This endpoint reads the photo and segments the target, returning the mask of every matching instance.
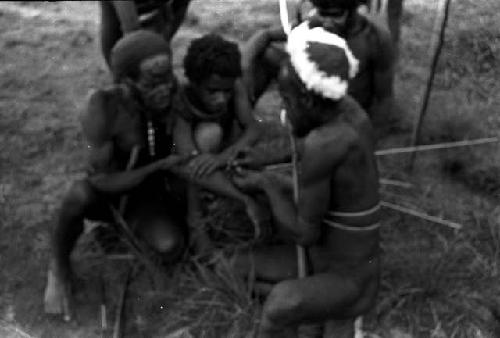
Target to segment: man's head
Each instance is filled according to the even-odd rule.
[[[209,34],[200,38],[193,40],[189,47],[186,55],[184,59],[184,67],[186,76],[197,97],[207,112],[213,114],[224,113],[228,108],[228,104],[233,95],[234,85],[236,79],[241,76],[242,72],[241,67],[241,55],[237,45],[235,43],[225,40],[221,36],[213,34]]]
[[[319,27],[310,28],[309,23],[305,22],[292,30],[288,38],[287,49],[290,58],[284,63],[279,76],[280,91],[295,133],[299,136],[304,136],[313,128],[327,120],[336,103],[342,99],[347,93],[348,85],[348,80],[354,77],[358,70],[358,62],[349,49],[344,39]]]
[[[139,30],[126,35],[117,42],[111,53],[111,68],[116,81],[127,84],[138,94],[144,105],[154,111],[162,111],[170,106],[173,92],[176,82],[172,69],[171,57],[169,44],[159,35],[150,31],[143,30]]]
[[[311,17],[316,26],[323,26],[326,30],[343,35],[346,31],[350,20],[355,13],[360,1],[358,0],[310,0],[314,7],[315,11],[314,15]]]

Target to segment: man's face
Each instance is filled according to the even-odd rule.
[[[135,84],[145,105],[154,111],[163,111],[169,107],[171,103],[175,84],[175,78],[172,71],[171,61],[169,55],[163,54],[153,56],[142,61],[139,68],[139,76]]]
[[[324,29],[333,33],[342,34],[346,29],[349,10],[344,7],[332,4],[327,7],[316,7],[313,15],[311,19],[321,24]]]
[[[216,74],[213,74],[199,84],[193,84],[193,88],[194,88],[198,97],[206,111],[211,114],[223,114],[227,112],[229,103],[234,93],[235,78],[231,77],[222,77]]]

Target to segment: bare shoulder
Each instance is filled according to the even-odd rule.
[[[318,162],[331,161],[335,162],[342,159],[349,150],[350,147],[356,143],[357,138],[357,134],[354,128],[350,124],[343,121],[337,121],[326,124],[310,133],[306,138],[304,145],[304,152],[310,156],[307,157],[314,157]]]
[[[98,144],[103,142],[110,137],[111,126],[114,119],[115,111],[112,107],[113,106],[112,102],[116,93],[116,88],[111,88],[105,89],[94,90],[89,94],[88,99],[87,108],[81,113],[80,120],[85,138],[92,144]]]

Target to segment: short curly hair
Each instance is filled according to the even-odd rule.
[[[213,73],[223,77],[227,77],[236,78],[242,76],[241,61],[241,54],[236,43],[226,40],[219,35],[215,34],[208,34],[192,41],[184,58],[184,71],[187,78],[192,82],[199,83],[209,78]]]
[[[322,8],[338,7],[343,8],[350,10],[354,9],[360,4],[360,0],[311,0],[311,2],[315,7]]]

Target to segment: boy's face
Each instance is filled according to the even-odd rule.
[[[135,82],[135,86],[139,92],[143,101],[146,106],[154,111],[163,111],[169,107],[172,100],[175,83],[175,78],[172,71],[171,61],[169,55],[165,54],[161,54],[159,55],[153,56],[142,61],[139,68],[140,69],[138,78]]]
[[[231,77],[222,77],[217,74],[213,74],[198,84],[192,84],[200,101],[207,112],[211,114],[223,114],[227,112],[229,107],[229,103],[234,93],[235,78]]]

